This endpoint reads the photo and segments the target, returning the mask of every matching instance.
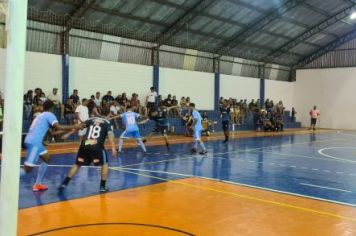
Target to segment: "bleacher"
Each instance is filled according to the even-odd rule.
[[[181,118],[169,118],[170,127],[173,127],[175,133],[173,134],[184,135],[186,130],[184,122]],[[246,131],[251,130],[251,131],[255,129],[255,127],[252,114],[248,114],[244,121],[244,123],[240,125],[235,125],[235,131]],[[288,129],[289,128],[301,128],[301,122],[291,122],[290,111],[284,111],[284,128]],[[217,111],[207,111],[208,116],[210,120],[217,121],[217,123],[215,126],[215,132],[222,132],[222,129],[219,114]],[[155,125],[154,121],[150,121],[144,124],[140,125],[139,124],[141,135],[145,136],[150,132],[151,132]],[[23,132],[26,134],[31,124],[31,121],[27,120],[24,120],[23,127]],[[115,129],[114,134],[115,132],[115,137],[119,137],[123,130],[120,127],[119,129]],[[69,141],[74,141],[78,140],[77,134],[70,136]],[[64,119],[59,119],[60,124],[66,124]],[[55,111],[56,117],[60,118],[59,111]],[[121,126],[120,121],[118,126]],[[231,130],[233,129],[231,125]]]

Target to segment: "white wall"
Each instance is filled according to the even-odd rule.
[[[356,91],[356,68],[340,68],[336,69],[323,69],[301,70],[297,71],[297,79],[295,91],[295,99],[298,115],[298,119],[302,121],[303,126],[309,126],[310,123],[309,112],[313,105],[317,105],[321,112],[320,127],[324,128],[345,129],[356,129],[356,124],[355,120],[356,116]]]
[[[221,74],[220,77],[220,96],[222,96],[226,98],[247,99],[248,101],[252,99],[258,99],[260,95],[259,96],[260,86],[260,79],[256,78],[238,76],[234,76]]]
[[[62,77],[61,56],[57,55],[41,53],[31,52],[26,52],[25,71],[25,78],[24,93],[30,89],[34,90],[37,86],[38,87],[42,88],[46,95],[51,92],[54,87],[58,88],[61,93],[62,89]],[[1,48],[0,49],[0,90],[3,91],[4,85],[5,76],[6,60],[6,50]]]
[[[283,104],[286,109],[287,110],[291,111],[292,107],[295,107],[294,96],[295,98],[294,92],[295,94],[295,87],[296,83],[294,82],[277,81],[273,80],[266,80],[265,83],[265,98],[267,99],[271,99],[274,101],[274,105],[275,104],[281,100],[283,101]]]
[[[106,94],[107,91],[111,90],[114,97],[126,91],[128,98],[131,98],[131,94],[135,92],[139,95],[140,102],[144,102],[145,96],[149,91],[149,89],[152,85],[153,72],[153,68],[150,66],[139,65],[123,63],[98,60],[87,59],[74,57],[70,57],[69,73],[70,79],[69,89],[71,95],[73,89],[78,89],[80,98],[90,98],[91,95],[95,95],[97,91],[101,92],[102,96]]]
[[[165,97],[169,94],[176,95],[178,101],[182,96],[186,97],[190,97],[191,101],[196,104],[197,109],[204,110],[214,110],[214,73],[209,73],[199,72],[165,68],[160,67],[160,78],[159,91],[162,96]]]

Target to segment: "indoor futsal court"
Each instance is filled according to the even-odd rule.
[[[0,236],[51,235],[196,236],[347,236],[356,235],[356,78],[356,0],[0,0]]]

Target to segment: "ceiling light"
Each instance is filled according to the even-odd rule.
[[[350,19],[354,20],[355,18],[356,20],[356,12],[354,12],[350,15]]]

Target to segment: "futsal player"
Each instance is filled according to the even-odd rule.
[[[43,179],[49,163],[50,157],[46,149],[43,144],[43,139],[47,133],[52,126],[55,130],[65,130],[80,129],[84,126],[82,124],[78,124],[69,126],[64,126],[59,124],[57,118],[53,113],[54,107],[54,103],[50,100],[48,100],[43,103],[43,112],[36,117],[33,121],[30,128],[28,133],[25,138],[24,142],[26,149],[26,159],[23,168],[20,169],[20,176],[23,176],[32,171],[33,168],[37,162],[40,157],[43,161],[39,167],[39,168],[35,185],[33,187],[33,191],[41,191],[49,189],[46,185],[42,184]]]
[[[222,128],[224,133],[225,139],[223,142],[224,143],[228,142],[229,138],[229,132],[230,114],[230,107],[227,100],[225,99],[220,109],[220,116],[222,120]]]
[[[150,117],[150,119],[154,121],[155,122],[155,126],[154,128],[147,137],[143,139],[144,143],[148,141],[154,134],[161,134],[163,137],[165,141],[166,147],[169,148],[168,133],[169,124],[168,119],[168,113],[170,109],[176,108],[179,106],[165,107],[167,106],[162,106],[157,109],[157,111],[151,112]],[[147,122],[149,119],[145,121]]]
[[[136,139],[137,143],[139,144],[145,154],[147,152],[146,148],[141,138],[138,125],[138,120],[140,116],[138,113],[134,112],[132,107],[130,103],[127,107],[127,112],[124,113],[119,116],[121,118],[125,128],[124,132],[120,135],[119,142],[118,152],[120,153],[122,152],[122,148],[124,141],[124,139],[132,138]]]
[[[116,146],[114,140],[114,134],[110,122],[107,118],[110,112],[110,110],[106,108],[101,108],[101,117],[98,113],[97,109],[94,105],[91,111],[91,117],[84,123],[87,129],[87,131],[80,145],[75,164],[72,167],[67,176],[62,183],[59,188],[60,192],[64,190],[67,186],[72,178],[77,173],[81,166],[88,166],[92,164],[96,166],[101,166],[101,173],[100,192],[102,193],[107,192],[106,183],[108,172],[108,159],[106,151],[104,145],[107,135],[111,146],[113,156],[117,156]]]
[[[195,109],[195,104],[191,102],[189,108],[191,111],[193,122],[194,135],[193,138],[194,142],[193,144],[192,153],[196,153],[197,152],[198,144],[198,142],[202,149],[203,150],[198,153],[202,155],[203,155],[207,153],[207,150],[204,144],[201,139],[202,127],[202,118],[199,112]]]

